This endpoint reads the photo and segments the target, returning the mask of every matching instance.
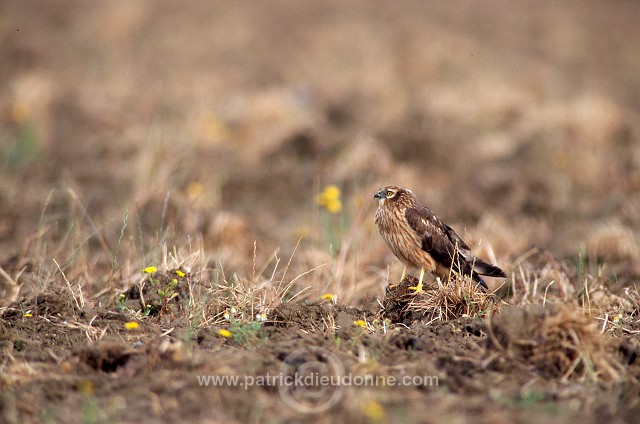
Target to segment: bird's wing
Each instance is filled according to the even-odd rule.
[[[420,237],[422,244],[422,249],[431,255],[433,259],[447,267],[451,267],[458,272],[469,275],[486,288],[486,284],[479,275],[505,278],[506,274],[498,267],[490,264],[472,255],[469,247],[453,229],[443,222],[427,207],[407,208],[404,214],[410,226]]]
[[[422,249],[428,253],[437,261],[446,267],[450,267],[455,258],[454,266],[462,265],[462,272],[470,272],[470,268],[467,270],[468,259],[471,255],[470,248],[453,229],[440,220],[429,208],[423,206],[416,208],[407,208],[405,212],[405,216],[410,227],[417,233],[421,240],[422,244]]]

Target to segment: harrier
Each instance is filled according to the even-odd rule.
[[[446,282],[451,273],[469,275],[484,288],[488,288],[481,275],[496,277],[506,277],[505,273],[499,268],[472,255],[469,247],[453,229],[443,222],[427,207],[420,204],[411,190],[394,186],[386,186],[373,195],[379,202],[375,217],[375,222],[381,235],[393,253],[403,263],[404,268],[401,280],[406,276],[407,268],[420,269],[419,285],[410,288],[421,293],[425,269]]]

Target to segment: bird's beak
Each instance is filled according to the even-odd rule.
[[[380,190],[374,194],[374,199],[380,199],[384,198],[383,193],[382,195],[382,190]]]

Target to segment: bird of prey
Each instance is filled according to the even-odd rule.
[[[489,288],[480,275],[495,277],[506,277],[505,273],[499,268],[472,255],[469,247],[453,229],[439,219],[428,207],[421,205],[411,190],[395,186],[386,186],[375,193],[374,198],[380,201],[374,219],[381,235],[393,253],[403,263],[404,268],[401,280],[406,276],[407,268],[420,269],[419,285],[410,288],[418,293],[422,291],[424,272],[427,270],[444,281],[448,281],[452,273],[460,275],[468,275],[485,289]]]

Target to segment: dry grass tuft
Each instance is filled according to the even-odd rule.
[[[557,377],[564,381],[571,380],[610,383],[621,381],[625,374],[624,368],[617,356],[614,340],[602,334],[592,318],[587,315],[580,309],[561,304],[547,304],[546,306],[538,305],[527,305],[522,308],[507,308],[499,315],[488,320],[487,327],[489,333],[488,348],[501,350],[509,357],[532,366],[536,371],[552,377]]]
[[[443,284],[440,279],[436,279],[437,285],[433,285],[431,289],[426,290],[424,294],[413,297],[407,306],[408,310],[419,311],[429,320],[447,320],[469,316],[474,317],[483,316],[487,313],[494,314],[500,311],[501,303],[496,303],[495,298],[491,293],[487,293],[474,281],[469,278],[457,278],[452,280],[447,284]]]
[[[572,265],[567,261],[556,258],[549,252],[535,248],[522,255],[513,265],[514,270],[507,281],[498,291],[498,295],[504,297],[507,303],[514,306],[524,306],[532,304],[543,305],[553,303],[559,303],[578,308],[584,313],[597,321],[601,332],[617,335],[638,334],[640,326],[638,319],[638,312],[640,304],[640,295],[635,284],[622,285],[626,283],[617,280],[615,273],[609,270],[605,263],[595,266],[587,266],[589,259],[584,259],[579,255],[577,265]]]
[[[408,275],[399,286],[390,290],[383,302],[383,315],[395,322],[402,322],[406,323],[417,319],[431,321],[455,319],[461,317],[481,317],[487,313],[494,314],[501,310],[502,303],[496,300],[493,294],[484,292],[477,283],[468,278],[452,279],[448,284],[444,284],[437,278],[435,283],[425,284],[424,293],[416,294],[408,288],[417,285],[417,278]]]

